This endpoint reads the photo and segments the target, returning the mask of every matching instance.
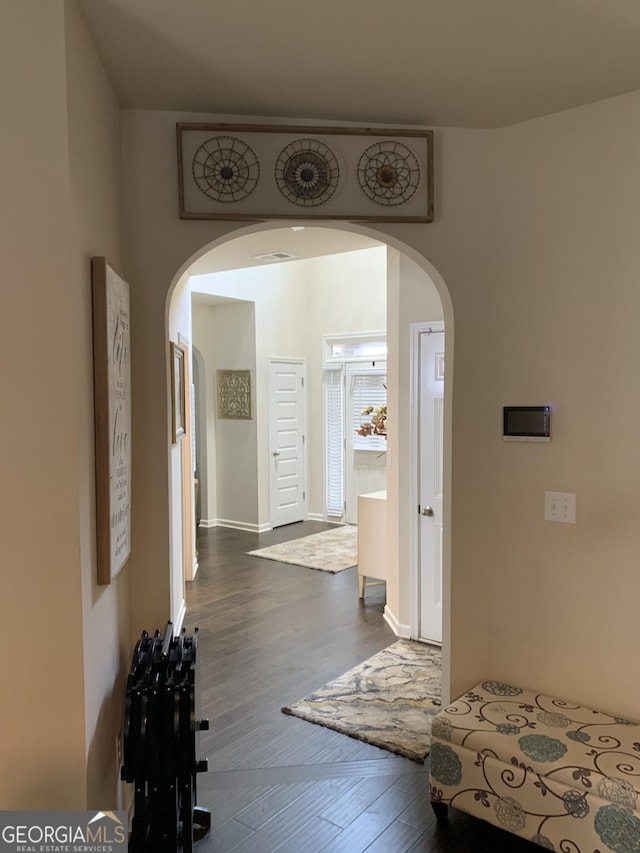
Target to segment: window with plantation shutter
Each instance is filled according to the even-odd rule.
[[[344,511],[344,414],[343,375],[342,367],[334,369],[325,369],[324,375],[325,431],[325,493],[326,515],[331,516],[342,516]]]
[[[386,377],[386,368],[369,368],[359,365],[349,369],[349,376],[352,386],[352,394],[353,404],[351,416],[352,427],[351,432],[351,442],[354,450],[384,452],[387,448],[386,437],[379,435],[360,436],[357,431],[363,423],[370,422],[371,416],[362,414],[362,410],[370,406],[374,407],[381,406],[387,403]]]

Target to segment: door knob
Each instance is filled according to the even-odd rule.
[[[435,515],[433,510],[430,506],[426,506],[422,508],[421,513],[424,516],[430,516],[428,517]]]
[[[276,457],[280,455],[280,451],[278,450],[274,450],[273,452],[273,456]]]

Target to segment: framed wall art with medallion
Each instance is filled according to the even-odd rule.
[[[180,217],[184,219],[348,219],[358,221],[430,222],[434,219],[433,152],[433,131],[401,128],[375,128],[233,124],[177,123],[177,138]]]

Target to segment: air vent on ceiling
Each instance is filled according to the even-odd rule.
[[[274,252],[271,253],[254,256],[256,260],[267,261],[276,261],[290,259],[296,257],[290,253],[282,252]]]

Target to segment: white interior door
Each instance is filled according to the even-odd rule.
[[[305,385],[305,364],[303,360],[294,360],[270,358],[269,363],[269,450],[270,524],[274,527],[304,520],[306,515],[305,450],[305,418],[306,408]]]
[[[419,336],[419,552],[419,579],[420,595],[419,618],[419,638],[427,640],[442,642],[442,595],[443,533],[443,426],[444,404],[444,330],[423,332]]]
[[[345,521],[350,524],[357,524],[357,499],[359,495],[386,490],[386,441],[384,437],[359,437],[356,432],[362,420],[367,420],[366,416],[360,417],[361,408],[379,401],[386,402],[386,361],[346,363],[345,438]]]

